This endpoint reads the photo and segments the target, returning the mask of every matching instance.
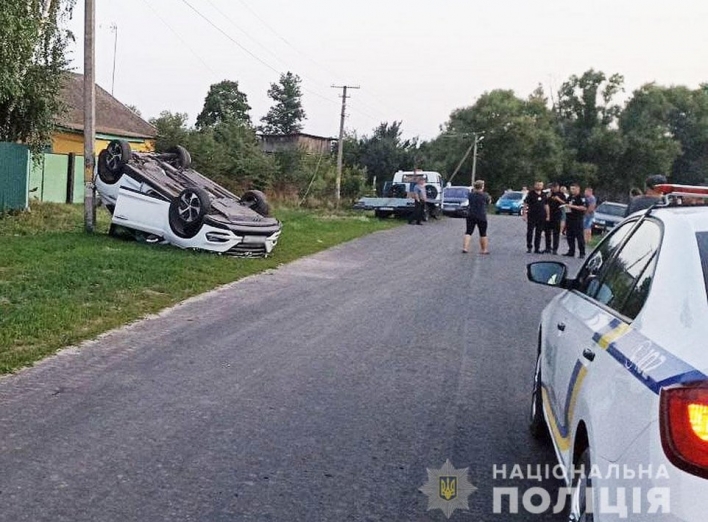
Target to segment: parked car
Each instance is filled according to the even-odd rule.
[[[627,206],[626,204],[611,202],[602,202],[596,209],[592,224],[592,231],[595,233],[602,233],[612,228],[624,219],[624,217]]]
[[[703,522],[708,512],[708,353],[704,347],[708,334],[708,207],[664,206],[634,214],[611,230],[587,259],[575,277],[571,277],[565,264],[557,262],[533,262],[526,267],[530,281],[563,289],[543,311],[536,339],[537,355],[530,412],[530,430],[537,438],[550,438],[571,491],[571,520],[592,520],[599,522],[617,519],[617,503],[608,508],[608,499],[619,499],[633,520]],[[647,511],[652,495],[663,497],[661,516]],[[693,187],[666,186],[665,191],[692,191]],[[587,509],[586,500],[591,503],[594,513]],[[595,495],[586,495],[591,486]]]
[[[467,186],[450,186],[444,188],[443,192],[442,213],[445,215],[465,217],[469,206],[469,200],[468,198],[471,191],[471,188]]]
[[[505,213],[521,215],[523,208],[524,193],[520,191],[507,191],[497,201],[495,205],[496,209],[496,214]]]
[[[184,148],[178,147],[168,154],[132,152],[127,141],[114,140],[99,154],[95,184],[100,199],[112,214],[111,233],[116,233],[118,229],[126,230],[136,238],[153,243],[167,243],[183,248],[206,250],[231,255],[247,257],[268,256],[277,243],[282,226],[278,220],[269,216],[269,206],[263,193],[252,189],[239,197],[191,168],[191,157]]]

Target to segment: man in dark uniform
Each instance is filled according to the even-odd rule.
[[[576,183],[570,184],[570,194],[566,208],[566,234],[569,250],[563,255],[569,257],[574,257],[575,253],[575,244],[577,241],[577,245],[580,259],[585,258],[585,244],[583,230],[583,222],[587,208],[586,200],[580,191],[580,186]]]
[[[543,181],[535,181],[533,190],[528,192],[524,200],[524,215],[527,222],[527,252],[532,253],[532,241],[534,253],[540,253],[541,234],[550,218],[550,212],[546,195],[543,191],[544,185]]]
[[[548,253],[557,254],[559,246],[561,223],[563,216],[563,209],[560,207],[566,203],[566,197],[560,189],[559,183],[553,182],[550,186],[550,193],[548,196],[548,203],[550,214],[550,221],[546,222],[545,237],[546,248],[544,253]]]

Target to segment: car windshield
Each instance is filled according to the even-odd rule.
[[[464,198],[468,197],[469,193],[469,189],[463,188],[446,188],[444,191],[444,197],[449,198]]]
[[[623,217],[625,212],[625,206],[620,204],[601,203],[597,208],[595,212],[607,214],[614,216]]]
[[[520,192],[510,192],[502,195],[501,199],[508,200],[521,200],[522,198],[522,193]]]

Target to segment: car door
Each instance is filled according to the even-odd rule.
[[[600,307],[588,295],[588,290],[594,290],[592,283],[602,276],[609,267],[611,261],[633,227],[636,221],[624,224],[613,231],[589,257],[578,273],[576,287],[560,296],[545,325],[545,333],[546,363],[542,369],[547,390],[551,416],[551,428],[555,442],[563,455],[571,446],[570,430],[579,391],[581,390],[591,362],[582,353],[594,345],[593,338],[596,332],[606,329],[612,320],[612,314]]]
[[[657,362],[660,352],[652,342],[633,330],[632,323],[640,312],[649,294],[660,249],[662,230],[659,222],[647,218],[632,232],[611,260],[606,270],[587,287],[588,298],[594,301],[599,309],[598,316],[603,316],[602,324],[609,320],[606,327],[593,333],[592,342],[583,345],[584,352],[589,358],[585,364],[589,369],[584,389],[587,414],[586,422],[591,426],[595,453],[614,462],[649,423],[652,417],[646,413],[658,397],[630,369],[642,368],[647,369]]]

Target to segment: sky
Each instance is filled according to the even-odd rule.
[[[481,94],[496,89],[509,89],[526,98],[540,83],[548,94],[574,74],[579,75],[591,68],[625,76],[625,100],[633,90],[648,82],[694,88],[708,81],[708,3],[704,0],[379,0],[333,1],[313,0],[96,0],[96,82],[125,104],[136,106],[147,120],[165,111],[187,113],[191,125],[201,110],[210,85],[223,80],[237,81],[251,106],[251,119],[257,125],[272,103],[266,91],[287,70],[302,77],[303,105],[307,115],[303,132],[324,136],[338,136],[342,93],[331,85],[360,86],[349,92],[345,129],[368,136],[380,122],[402,121],[404,137],[427,140],[436,137],[454,109],[473,105]],[[83,73],[84,1],[78,0],[70,26],[76,37],[69,56],[73,70]]]

